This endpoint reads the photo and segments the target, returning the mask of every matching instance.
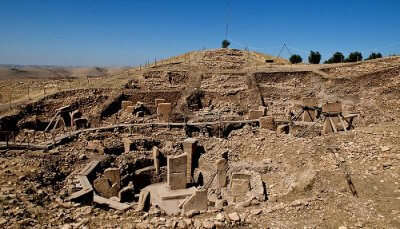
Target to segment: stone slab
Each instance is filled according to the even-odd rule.
[[[172,110],[172,106],[171,103],[159,103],[157,106],[157,112],[158,120],[161,122],[169,122],[169,118],[171,114]]]
[[[275,131],[277,127],[275,121],[276,120],[272,117],[261,117],[259,120],[260,124],[260,128],[265,129],[267,129]]]
[[[89,190],[93,190],[93,188],[91,184],[86,176],[78,175],[78,180],[79,180],[81,185],[83,189]]]
[[[327,103],[322,106],[322,112],[329,113],[337,113],[342,112],[342,103],[340,102],[335,102],[333,103]]]
[[[248,117],[249,120],[255,120],[260,118],[263,117],[265,112],[263,111],[265,110],[249,110]]]
[[[159,174],[160,172],[160,159],[159,161],[160,156],[160,152],[158,148],[159,147],[154,146],[152,150],[153,156],[153,161],[156,172],[156,174]]]
[[[186,182],[188,183],[192,183],[193,164],[193,157],[197,149],[197,145],[198,141],[196,138],[187,138],[189,139],[185,139],[183,143],[184,152],[186,153],[187,157],[187,169],[186,173],[187,175]]]
[[[167,181],[169,186],[171,190],[183,189],[186,188],[187,183],[186,182],[186,172],[182,173],[168,173],[167,177]]]
[[[103,175],[104,177],[109,179],[110,180],[112,184],[120,184],[120,179],[121,181],[120,174],[120,169],[118,168],[108,168],[104,171]]]
[[[72,201],[85,197],[87,195],[88,197],[92,195],[93,191],[93,189],[83,189],[77,192],[72,193],[69,197],[66,198],[66,201]]]
[[[187,167],[187,154],[185,153],[178,156],[169,156],[167,157],[167,161],[168,173],[185,173],[186,175]]]
[[[196,211],[206,211],[208,207],[208,201],[207,194],[207,190],[196,190],[194,194],[189,198],[186,200],[182,207],[183,214],[193,210]]]
[[[98,195],[94,194],[93,199],[94,202],[99,204],[106,205],[117,210],[123,211],[129,209],[132,205],[127,204],[123,203],[102,197]]]
[[[97,160],[92,160],[94,161],[89,162],[80,173],[80,175],[87,176],[89,176],[93,173],[91,172],[95,172],[95,170],[97,167],[97,165],[101,162]]]
[[[249,190],[250,192],[250,184],[249,180],[241,179],[232,179],[231,184],[231,189],[232,195],[236,196],[240,196],[245,195]]]
[[[223,159],[218,159],[216,162],[217,173],[216,175],[217,183],[217,187],[220,188],[226,187],[227,183],[227,178],[226,174],[227,166],[227,162],[226,160],[222,158]]]
[[[160,197],[162,200],[179,199],[183,199],[187,197],[192,195],[196,189],[197,188],[192,187],[190,188],[181,189],[175,190],[166,190],[168,189],[163,190],[160,193]]]
[[[111,192],[111,189],[112,185],[110,181],[108,179],[104,178],[98,178],[94,180],[93,185],[95,191],[101,195],[107,198],[109,198],[113,196]]]
[[[171,195],[167,193],[173,193],[177,191],[182,191],[180,190],[170,190],[167,184],[165,183],[155,183],[144,188],[142,191],[146,191],[150,192],[151,202],[152,205],[156,205],[158,206],[169,215],[173,215],[181,213],[181,209],[178,207],[185,198],[178,196],[180,198],[174,199],[169,199],[171,198],[163,199],[162,200],[161,196],[166,196]],[[192,195],[195,191],[197,189],[193,187],[191,188],[185,189],[184,188],[185,192],[191,192]]]

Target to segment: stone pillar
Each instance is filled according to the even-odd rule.
[[[159,174],[160,170],[160,163],[159,159],[160,153],[158,147],[154,146],[153,149],[153,157],[154,165],[156,172],[156,174]]]
[[[227,183],[227,179],[226,175],[227,169],[227,161],[223,158],[216,160],[217,175],[216,173],[217,183],[217,187],[220,188],[226,187]]]
[[[192,183],[192,175],[194,170],[193,165],[193,158],[197,149],[197,139],[193,138],[189,138],[185,140],[184,140],[183,144],[184,152],[186,153],[187,157],[187,170],[186,174],[187,174],[186,182],[188,183]]]
[[[161,122],[169,122],[169,118],[172,111],[172,107],[171,103],[159,103],[157,106],[157,112],[158,120]]]
[[[277,127],[275,121],[273,117],[261,117],[259,120],[260,124],[260,128],[263,129],[267,129],[275,131]]]
[[[185,153],[175,157],[171,156],[167,156],[167,181],[168,185],[171,190],[183,189],[186,188],[186,182],[187,160],[187,156]]]
[[[342,103],[340,102],[336,102],[332,103],[327,103],[322,106],[322,112],[327,114],[325,120],[323,128],[323,134],[327,134],[335,132],[343,129],[343,125],[340,124],[340,121],[339,116],[342,112]]]
[[[265,111],[264,109],[262,110],[249,110],[248,117],[249,120],[255,120],[260,118],[264,116]]]

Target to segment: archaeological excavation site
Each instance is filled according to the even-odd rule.
[[[102,81],[102,77],[86,79],[89,87],[69,88],[15,104],[11,111],[2,113],[0,117],[0,228],[342,228],[400,228],[400,57],[390,57],[353,63],[311,65],[307,64],[292,65],[283,58],[268,58],[258,53],[242,50],[224,48],[189,52],[181,56],[126,70],[116,77],[108,75],[118,86],[96,86],[95,80]],[[74,78],[43,79],[44,84],[73,84]],[[18,79],[19,84],[24,84],[24,79]],[[1,85],[14,85],[8,81]]]

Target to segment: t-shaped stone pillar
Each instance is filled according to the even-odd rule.
[[[186,188],[186,184],[187,184],[186,180],[187,162],[187,156],[185,153],[175,157],[173,156],[168,156],[167,159],[167,181],[168,185],[171,190],[183,189]]]
[[[157,112],[158,120],[161,122],[169,122],[169,119],[172,111],[172,107],[171,103],[158,103],[157,108]]]
[[[160,163],[159,159],[160,153],[158,147],[154,146],[153,149],[153,157],[154,165],[156,172],[156,174],[159,174],[160,170]]]
[[[226,187],[227,183],[226,173],[227,167],[227,161],[223,158],[216,160],[217,175],[216,173],[217,183],[217,187],[220,188]]]
[[[197,149],[197,139],[193,138],[187,138],[189,139],[185,139],[183,143],[184,152],[186,153],[187,157],[187,173],[186,171],[187,178],[186,182],[188,183],[192,183],[192,175],[194,170],[193,165],[193,158],[195,153]]]

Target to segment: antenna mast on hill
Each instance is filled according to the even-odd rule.
[[[229,27],[229,23],[230,7],[230,0],[227,0],[227,6],[226,21],[226,25],[225,36],[225,40],[229,39],[228,38]]]
[[[291,51],[289,49],[286,44],[287,43],[284,43],[278,55],[278,58],[280,58],[282,53],[285,48],[286,48],[287,52],[288,50],[289,55],[292,55]]]

